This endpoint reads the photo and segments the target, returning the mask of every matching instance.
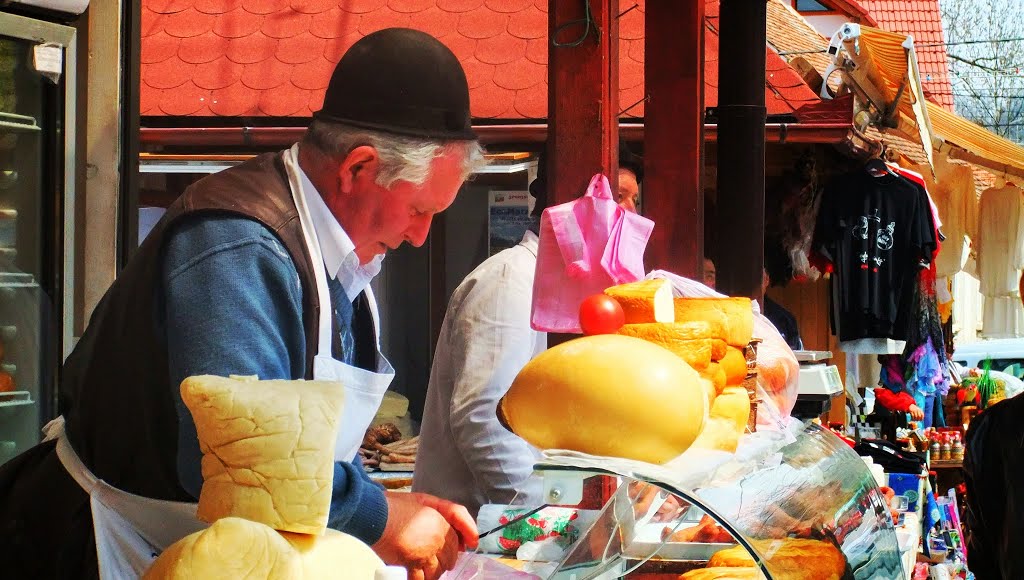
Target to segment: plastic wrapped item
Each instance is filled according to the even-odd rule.
[[[798,387],[799,365],[792,351],[778,331],[767,318],[760,313],[757,303],[753,301],[754,319],[754,337],[761,340],[757,348],[757,387],[761,390],[758,411],[758,425],[778,427],[785,424],[791,413],[796,401]],[[663,270],[655,270],[647,275],[647,279],[660,278],[669,280],[672,284],[675,296],[691,298],[720,298],[725,296],[698,282]]]
[[[531,573],[522,571],[503,563],[492,557],[473,553],[461,553],[454,568],[441,576],[441,580],[540,580],[544,577]]]

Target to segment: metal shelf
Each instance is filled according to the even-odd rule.
[[[27,391],[13,391],[9,392],[0,393],[0,407],[13,407],[36,404],[31,397],[31,393]]]

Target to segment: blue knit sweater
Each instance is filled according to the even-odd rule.
[[[181,399],[178,386],[185,377],[197,375],[257,375],[262,379],[304,379],[306,346],[302,318],[302,292],[296,268],[282,244],[273,233],[254,220],[219,215],[191,217],[175,228],[167,243],[163,268],[164,312],[158,314],[166,328],[171,385],[179,419],[177,460],[179,479],[184,489],[197,498],[202,484],[201,455],[192,418]],[[389,512],[382,487],[369,479],[356,456],[352,462],[336,462],[328,526],[373,544],[383,531]]]

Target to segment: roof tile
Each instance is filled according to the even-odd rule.
[[[210,90],[202,89],[190,81],[172,90],[164,91],[159,102],[159,108],[165,114],[171,116],[186,116],[194,114],[208,108],[211,98]]]
[[[290,38],[300,34],[308,30],[312,19],[311,15],[293,11],[289,9],[267,15],[261,28],[262,32],[269,37],[279,39]]]
[[[361,15],[358,31],[363,35],[367,35],[380,30],[391,27],[408,27],[412,20],[412,16],[406,13],[396,12],[386,7],[381,8],[381,9]]]
[[[293,37],[280,40],[275,55],[278,60],[287,64],[300,64],[324,57],[322,56],[328,40],[315,37],[311,34],[307,33],[303,33]]]
[[[161,31],[146,38],[146,42],[142,42],[140,60],[142,64],[149,64],[161,62],[176,55],[182,39],[171,36]]]
[[[335,63],[323,57],[296,66],[292,70],[290,79],[292,84],[301,89],[309,91],[325,90],[335,67]]]
[[[476,47],[473,53],[480,61],[490,64],[503,64],[525,57],[528,45],[527,41],[506,35],[495,35],[495,36],[477,41]]]
[[[363,14],[373,12],[382,8],[386,5],[387,0],[339,0],[339,5],[342,10],[355,14]]]
[[[157,115],[161,115],[159,108],[159,102],[162,97],[163,90],[150,87],[146,87],[146,90],[140,91],[140,115],[144,116]]]
[[[263,23],[265,16],[249,12],[241,8],[239,8],[231,12],[218,17],[212,31],[216,35],[227,38],[238,38],[250,35],[259,30]]]
[[[140,31],[143,39],[163,31],[167,16],[143,7],[140,13]]]
[[[184,63],[176,59],[167,59],[161,62],[148,64],[143,71],[143,82],[150,87],[161,89],[171,89],[182,85],[191,79],[195,65]]]
[[[539,65],[524,58],[520,58],[511,62],[497,66],[494,72],[494,83],[503,88],[516,91],[530,88],[546,80],[547,68],[543,65]]]
[[[322,106],[325,97],[326,89],[320,89],[318,90],[309,91],[309,97],[307,105],[311,111],[318,111]]]
[[[206,63],[215,60],[223,55],[227,47],[228,40],[214,34],[205,34],[201,35],[182,39],[177,54],[180,59],[184,62],[194,64]]]
[[[517,91],[513,105],[516,113],[521,117],[527,119],[543,119],[547,117],[548,105],[548,94],[546,82],[541,86],[534,87],[530,90],[525,90]]]
[[[459,34],[452,34],[440,39],[460,60],[464,60],[475,55],[478,42],[476,39],[466,37]]]
[[[271,117],[287,117],[299,113],[303,114],[307,113],[309,92],[289,84],[285,84],[272,91],[264,91],[261,95],[257,106],[264,115]]]
[[[414,14],[409,25],[410,27],[430,34],[436,38],[443,39],[448,35],[455,33],[459,17],[459,13],[449,12],[441,9],[436,6],[432,6],[422,11]]]
[[[338,38],[357,31],[360,16],[344,11],[336,7],[319,15],[311,20],[309,32],[318,38],[330,39]]]
[[[200,12],[210,14],[223,14],[232,11],[242,6],[242,0],[193,0],[193,7]]]
[[[216,20],[216,16],[202,13],[192,8],[167,15],[163,28],[166,33],[179,38],[185,38],[203,34],[211,30]]]
[[[494,12],[513,13],[524,10],[528,7],[533,5],[533,0],[485,0],[485,5]]]
[[[259,91],[267,91],[271,89],[276,89],[282,85],[289,82],[292,71],[292,66],[282,63],[275,58],[271,58],[260,62],[245,65],[240,80],[242,84],[251,89]]]
[[[267,37],[259,32],[247,36],[230,40],[225,55],[234,62],[241,64],[257,63],[272,57],[276,51],[278,40]]]
[[[531,4],[520,11],[511,14],[507,29],[510,34],[516,37],[529,40],[541,38],[546,38],[547,34],[548,19],[548,15],[541,11]]]
[[[473,116],[481,118],[507,118],[507,114],[516,96],[516,92],[504,88],[492,83],[484,85],[471,91],[471,101],[473,109]]]
[[[644,82],[644,62],[638,61],[628,58],[620,58],[619,67],[619,83],[620,89],[628,89],[639,85],[642,86]]]
[[[626,89],[620,90],[618,107],[621,115],[629,117],[642,117],[644,112],[644,103],[645,95],[644,86],[641,84]]]
[[[481,39],[490,38],[506,32],[509,19],[508,15],[491,11],[485,7],[472,12],[461,15],[457,27],[459,33],[469,38]]]
[[[418,13],[434,6],[436,1],[432,0],[388,0],[387,6],[396,12],[407,13]]]
[[[440,9],[447,11],[460,13],[473,11],[479,8],[483,5],[484,0],[437,0],[437,4]]]
[[[322,14],[331,10],[337,9],[338,0],[290,0],[290,5],[291,9],[297,12],[311,15]]]
[[[363,36],[357,32],[351,32],[339,38],[328,39],[324,48],[323,54],[326,59],[333,63],[337,63],[349,48]]]
[[[157,13],[167,14],[171,14],[184,11],[194,6],[194,0],[147,0],[147,8]]]
[[[492,64],[483,63],[473,58],[462,61],[462,65],[467,77],[468,85],[470,89],[474,89],[484,85],[493,81],[496,67]]]
[[[547,65],[548,61],[548,49],[547,36],[541,38],[530,40],[527,45],[526,57],[532,62],[534,62],[538,64]]]
[[[237,82],[225,88],[212,91],[209,107],[212,113],[216,115],[230,117],[249,116],[258,111],[259,94],[253,91],[241,83]]]
[[[243,0],[243,8],[247,11],[258,14],[269,14],[279,12],[287,8],[290,0]]]
[[[235,83],[240,79],[244,66],[236,63],[224,56],[220,56],[215,60],[204,63],[197,66],[192,77],[193,82],[199,87],[211,90],[222,89]]]

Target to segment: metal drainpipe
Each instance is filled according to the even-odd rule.
[[[716,264],[718,290],[729,295],[760,298],[763,261],[765,202],[765,85],[767,8],[765,0],[721,0],[720,7],[719,77],[717,198],[714,220],[715,242],[712,256]]]

